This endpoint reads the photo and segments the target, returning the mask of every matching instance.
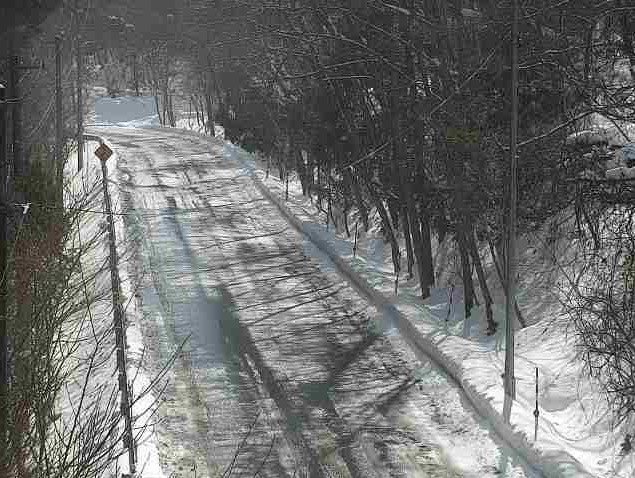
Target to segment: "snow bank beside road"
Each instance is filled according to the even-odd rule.
[[[141,332],[137,326],[139,314],[131,283],[125,270],[125,265],[120,261],[119,274],[127,326],[126,335],[128,366],[127,370],[129,382],[134,386],[132,398],[133,423],[136,442],[137,476],[145,478],[165,478],[159,463],[158,441],[151,422],[156,405],[156,400],[150,388],[151,379],[145,371],[143,362],[144,348]],[[84,178],[101,178],[101,164],[93,153],[99,143],[92,141],[86,144],[85,167],[81,174],[75,173],[75,182]],[[115,153],[106,163],[109,177],[109,190],[114,214],[121,212],[121,203],[118,186],[114,178],[117,167],[117,158],[116,148],[106,142]],[[122,215],[115,215],[114,220],[117,237],[117,254],[119,258],[126,257],[124,236],[125,230]],[[119,470],[128,470],[128,459],[127,454],[119,458],[118,466]],[[109,328],[112,314],[106,313],[99,316],[108,322],[103,326]],[[93,215],[92,228],[100,227]],[[107,249],[103,253],[107,257]],[[100,139],[96,136],[90,139]]]
[[[491,423],[495,430],[527,460],[549,477],[578,477],[611,476],[614,471],[629,472],[633,464],[615,462],[615,439],[611,440],[610,430],[597,431],[582,436],[591,424],[586,420],[575,397],[577,369],[570,366],[573,360],[572,347],[561,336],[547,340],[543,335],[544,323],[540,322],[518,333],[517,358],[518,396],[512,410],[511,427],[502,420],[503,395],[502,382],[499,378],[503,368],[503,355],[499,350],[495,340],[478,340],[462,337],[463,325],[441,328],[438,321],[426,306],[388,297],[393,284],[390,275],[377,271],[362,271],[350,254],[342,254],[341,241],[346,241],[324,227],[316,225],[316,217],[307,211],[297,190],[290,201],[284,202],[284,185],[272,177],[267,181],[248,155],[235,146],[227,144],[227,155],[242,162],[245,169],[253,178],[259,190],[274,203],[294,227],[304,234],[327,255],[340,272],[392,322],[400,329],[404,338],[415,348],[426,353],[462,387],[474,408]],[[541,375],[542,402],[538,441],[533,444],[533,382],[528,378],[533,377],[534,366],[540,367]],[[597,395],[590,397],[588,389],[582,399],[589,405]],[[558,386],[557,377],[564,372],[573,375],[561,377]],[[339,251],[333,248],[333,241],[340,243]],[[369,284],[369,279],[374,282],[374,287]]]
[[[145,127],[160,126],[159,117],[156,110],[156,105],[154,97],[148,96],[140,96],[138,97],[99,97],[95,100],[94,111],[91,116],[91,122],[96,126],[102,126]]]

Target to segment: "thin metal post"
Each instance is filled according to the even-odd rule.
[[[107,215],[109,246],[109,261],[110,265],[113,311],[113,318],[115,333],[118,376],[119,389],[121,393],[120,409],[124,419],[125,430],[124,435],[124,446],[128,448],[130,474],[134,476],[136,472],[136,452],[133,433],[130,391],[127,376],[125,337],[125,320],[118,271],[118,259],[116,247],[116,233],[112,209],[112,203],[108,188],[108,171],[105,160],[101,160],[102,180],[105,207]]]
[[[511,88],[512,110],[510,143],[511,161],[510,184],[510,199],[509,204],[506,273],[507,282],[506,305],[506,318],[505,365],[504,386],[506,398],[511,400],[515,399],[514,356],[514,304],[516,288],[516,232],[517,210],[517,145],[518,123],[518,0],[513,0],[512,41],[512,83]]]

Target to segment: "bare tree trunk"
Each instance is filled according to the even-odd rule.
[[[350,206],[348,205],[344,208],[343,215],[343,219],[346,235],[347,233],[347,238],[351,238],[351,233],[349,228],[348,219],[348,213],[350,210]]]
[[[169,94],[168,95],[168,109],[170,124],[171,127],[176,127],[176,119],[174,111],[173,102],[173,95]]]
[[[416,257],[421,293],[423,299],[430,297],[430,285],[431,281],[428,275],[428,268],[426,264],[425,251],[424,243],[426,239],[422,237],[422,233],[423,223],[422,225],[416,211],[411,197],[407,197],[407,203],[409,207],[409,220],[413,244],[414,253]]]
[[[163,101],[162,100],[163,112],[163,124],[165,125],[169,124],[168,109],[168,96],[167,91],[165,88],[162,93]]]
[[[201,127],[200,118],[198,107],[198,105],[196,100],[192,95],[190,101],[192,102],[191,103],[194,107],[194,108],[196,115],[197,127]]]
[[[213,108],[211,96],[207,93],[205,96],[205,103],[207,119],[206,124],[206,129],[207,133],[211,136],[215,136],[215,131],[213,117],[213,112],[212,108]]]
[[[308,158],[308,166],[307,175],[309,186],[308,188],[309,196],[312,203],[312,198],[311,193],[312,189],[315,184],[315,162],[312,154],[309,153]]]
[[[487,283],[480,256],[478,252],[474,235],[467,227],[465,230],[467,244],[476,270],[480,288],[482,293],[486,309],[487,325],[487,334],[491,335],[496,332],[497,324],[493,319],[492,300]]]
[[[283,158],[285,154],[283,150],[279,150],[277,153],[276,157],[278,168],[278,174],[280,181],[284,181],[285,173],[285,166],[282,158]]]
[[[359,184],[359,179],[354,173],[349,170],[347,170],[351,177],[351,183],[357,207],[362,220],[364,226],[364,230],[367,232],[369,228],[368,210],[362,196],[361,190]]]
[[[157,114],[159,118],[160,124],[162,126],[166,125],[165,124],[164,118],[161,112],[159,97],[158,92],[155,92],[154,99],[155,99],[155,103]]]
[[[317,187],[318,185],[317,192],[317,201],[316,199],[318,209],[322,209],[322,186],[321,164],[319,161],[317,164]]]
[[[296,168],[300,180],[302,191],[302,195],[305,196],[307,195],[308,187],[309,187],[307,171],[307,165],[305,165],[304,158],[302,153],[303,149],[297,148],[291,151],[291,153],[295,159]]]
[[[406,252],[407,258],[407,268],[408,280],[413,279],[413,272],[414,258],[412,241],[411,234],[411,227],[410,223],[412,219],[409,216],[406,205],[402,206],[402,226],[404,235]]]
[[[420,218],[421,236],[422,258],[423,256],[422,265],[427,284],[426,289],[429,295],[429,287],[435,285],[434,262],[432,251],[432,246],[431,242],[432,240],[430,219],[428,213],[423,213]]]
[[[191,128],[192,126],[192,101],[191,96],[190,96],[188,108],[188,114],[187,119],[188,117],[188,127]]]
[[[198,107],[198,111],[200,111],[201,119],[201,123],[205,129],[206,127],[207,129],[207,121],[205,115],[205,106],[203,98],[197,95]]]
[[[391,253],[395,276],[398,277],[400,272],[400,254],[399,247],[388,213],[381,200],[371,185],[368,185],[368,190],[371,198],[381,218],[384,230],[391,245]]]
[[[460,230],[456,234],[456,238],[458,243],[461,260],[462,275],[464,294],[464,298],[465,318],[469,318],[471,315],[471,310],[474,305],[474,286],[472,278],[468,247],[467,246],[464,231]]]
[[[391,221],[396,235],[398,235],[399,223],[401,218],[399,216],[399,208],[398,201],[392,198],[388,198],[387,203]]]
[[[330,192],[327,197],[327,227],[328,229],[329,217],[330,217],[332,223],[336,231],[337,231],[337,225],[333,214],[332,199]]]

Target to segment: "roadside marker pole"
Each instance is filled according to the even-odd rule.
[[[538,396],[539,392],[538,373],[539,375],[538,366],[535,369],[535,409],[533,413],[535,419],[534,438],[534,442],[538,441],[537,440],[538,428],[539,413]]]

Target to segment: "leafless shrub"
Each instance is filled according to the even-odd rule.
[[[123,438],[123,422],[116,371],[115,343],[109,285],[103,230],[85,227],[88,216],[100,213],[100,193],[98,177],[88,181],[71,197],[65,208],[60,207],[59,185],[53,184],[44,169],[35,164],[27,183],[18,185],[29,199],[29,208],[16,203],[13,216],[13,238],[6,277],[9,291],[8,329],[10,346],[8,356],[10,381],[6,401],[6,422],[1,439],[0,477],[87,477],[104,476],[127,450]],[[134,427],[139,437],[152,417],[156,401],[149,409],[138,414]],[[137,401],[152,392],[167,369],[163,368],[147,388],[137,390]]]
[[[582,269],[577,275],[578,280],[574,287],[569,305],[577,336],[581,355],[589,374],[601,384],[614,411],[616,422],[621,423],[635,412],[635,232],[633,228],[633,209],[619,206],[604,210],[596,224],[595,238],[589,237],[587,241],[581,241],[585,254]],[[597,238],[601,239],[602,247],[597,247]]]

